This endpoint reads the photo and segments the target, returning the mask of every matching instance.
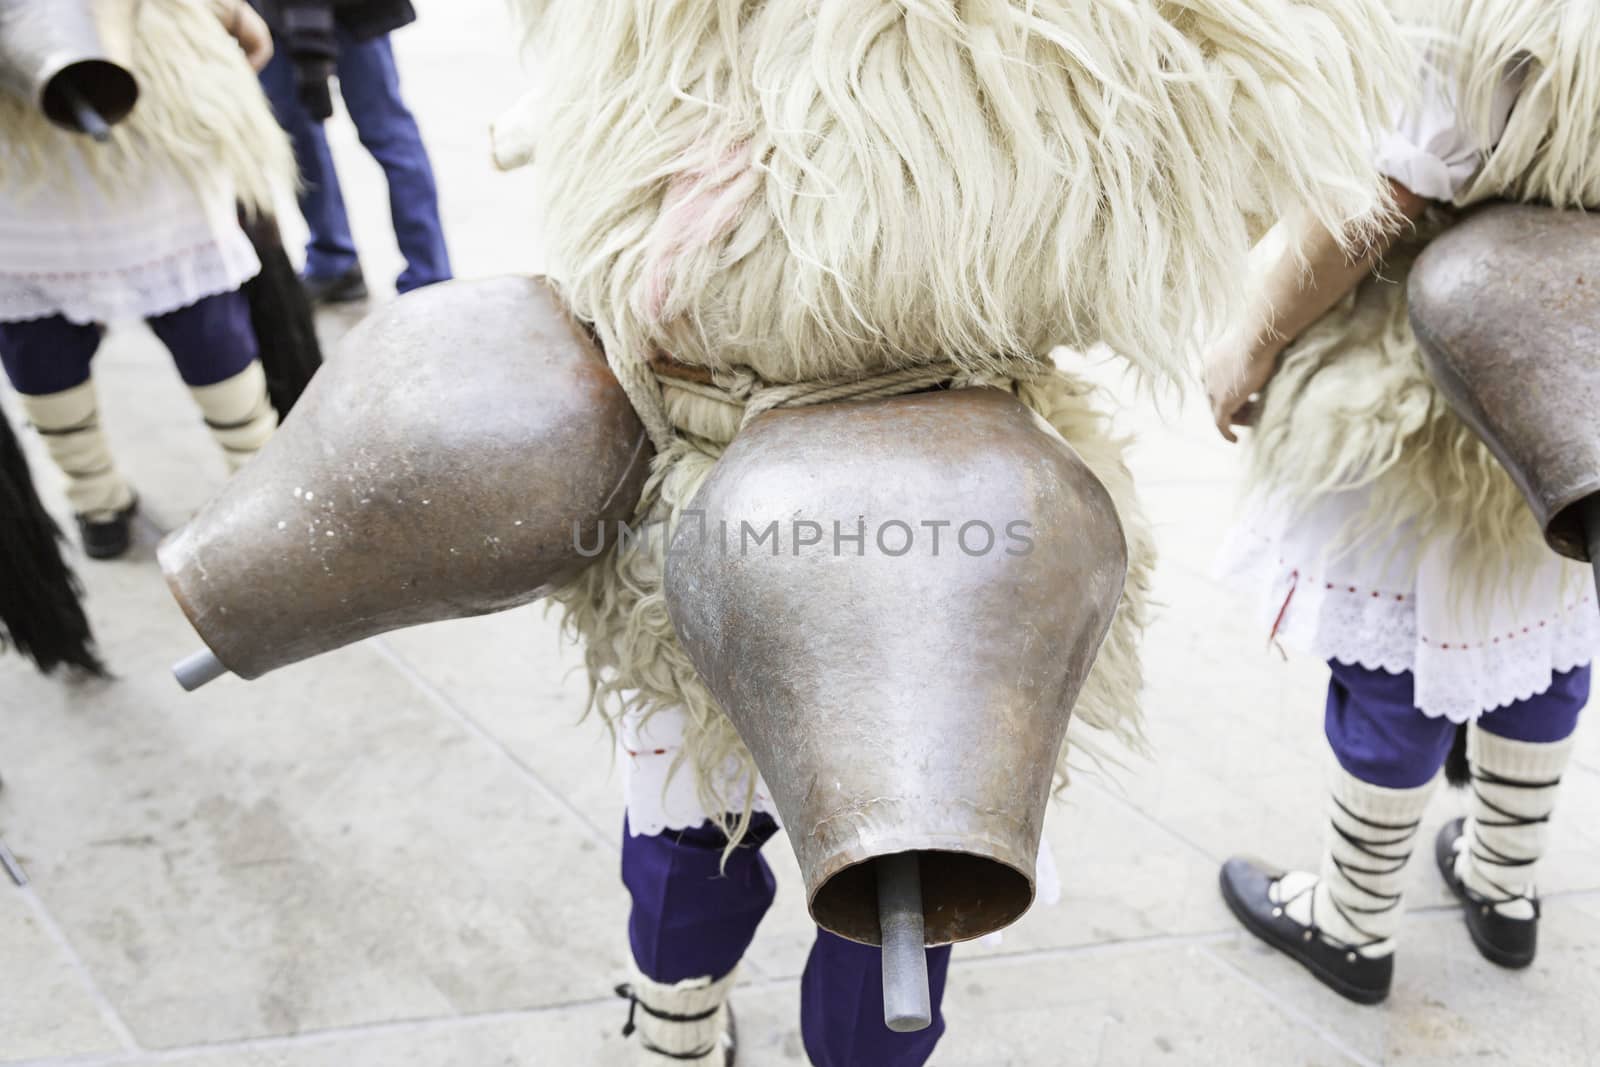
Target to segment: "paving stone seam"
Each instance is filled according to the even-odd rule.
[[[1204,958],[1225,975],[1247,987],[1279,1013],[1299,1025],[1348,1060],[1362,1067],[1383,1067],[1382,1060],[1374,1060],[1352,1047],[1337,1035],[1320,1024],[1316,1018],[1303,1012],[1292,1002],[1274,992],[1272,988],[1206,947],[1200,946],[1195,949],[1196,954]],[[1242,938],[1248,936],[1238,932],[1237,937]]]
[[[572,817],[597,842],[613,854],[619,851],[616,835],[597,825],[589,816],[543,779],[536,770],[482,724],[469,712],[459,706],[442,690],[428,679],[380,636],[367,642],[384,660],[436,707],[514,768],[520,776],[546,798]]]
[[[1050,946],[1012,951],[1000,950],[978,957],[961,959],[961,967],[966,968],[1066,959],[1092,958],[1108,956],[1134,955],[1171,948],[1200,947],[1229,941],[1237,932],[1231,928],[1210,931],[1175,934],[1158,934],[1062,946]]]
[[[1121,790],[1112,786],[1107,781],[1090,779],[1084,783],[1086,788],[1096,791],[1123,809],[1139,818],[1210,863],[1220,864],[1219,860],[1205,848],[1176,828],[1169,825],[1125,795]]]
[[[9,1067],[136,1067],[180,1061],[187,1057],[224,1052],[291,1050],[360,1037],[442,1033],[507,1022],[536,1019],[557,1012],[602,1007],[613,1002],[606,995],[512,1011],[377,1022],[285,1035],[200,1044],[148,1051],[142,1050],[108,1001],[99,991],[87,969],[31,889],[22,891],[54,941],[68,954],[111,1029],[127,1049],[121,1053],[11,1061]],[[963,970],[1021,965],[1046,960],[1144,953],[1170,948],[1189,948],[1246,985],[1279,1010],[1315,1033],[1320,1039],[1362,1067],[1382,1067],[1324,1030],[1291,1003],[1209,949],[1242,937],[1237,930],[1224,929],[1197,933],[1153,936],[1087,944],[1002,952],[962,960]],[[742,981],[737,988],[759,992],[797,987],[798,975]],[[1456,904],[1414,908],[1410,914],[1438,920],[1460,910]],[[1582,899],[1600,896],[1600,889],[1554,891],[1545,899]]]
[[[529,1021],[560,1012],[617,1005],[615,996],[608,995],[514,1010],[397,1020],[388,1020],[308,1031],[296,1034],[244,1038],[149,1050],[138,1049],[112,1054],[95,1054],[16,1061],[0,1061],[6,1067],[140,1067],[144,1065],[177,1062],[189,1057],[237,1052],[246,1053],[302,1050],[354,1038],[398,1036],[424,1036],[521,1021]]]
[[[367,642],[400,676],[436,708],[507,763],[541,795],[571,816],[608,854],[615,855],[621,850],[614,833],[600,826],[559,791],[544,780],[538,772],[489,729],[424,675],[389,643],[378,637]],[[746,960],[745,968],[758,976],[764,976],[764,968],[756,960]]]
[[[516,1010],[403,1020],[387,1020],[299,1033],[207,1043],[154,1050],[133,1049],[122,1053],[39,1059],[9,1063],[5,1067],[136,1067],[181,1061],[184,1057],[231,1052],[263,1052],[293,1050],[354,1038],[397,1035],[445,1033],[501,1023],[531,1020],[557,1012],[601,1007],[615,1003],[611,996],[601,996]],[[1021,950],[961,959],[962,969],[990,969],[1057,959],[1141,953],[1176,947],[1202,948],[1234,939],[1238,931],[1224,930],[1199,934],[1159,935],[1083,945]],[[761,978],[737,983],[736,991],[765,992],[799,987],[799,975]]]
[[[103,1024],[115,1040],[129,1052],[138,1053],[142,1048],[118,1011],[96,981],[86,962],[77,951],[36,890],[32,882],[27,885],[16,888],[46,934],[64,955],[75,974],[94,1004]]]
[[[1175,934],[1159,934],[1074,945],[991,951],[981,956],[959,955],[959,965],[962,971],[1058,960],[1139,954],[1168,948],[1199,946],[1222,943],[1232,938],[1238,932],[1235,928],[1197,933]],[[796,984],[801,977],[797,974],[786,974],[739,981],[735,988],[765,991]]]

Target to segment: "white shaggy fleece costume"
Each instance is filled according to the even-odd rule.
[[[1495,197],[1586,209],[1600,207],[1600,5],[1588,0],[1423,0],[1416,8],[1430,46],[1420,99],[1380,143],[1380,167],[1419,195],[1441,202],[1366,282],[1288,348],[1268,389],[1253,444],[1252,505],[1225,555],[1224,570],[1263,583],[1264,627],[1324,659],[1415,675],[1417,704],[1426,714],[1462,722],[1547,690],[1554,674],[1588,663],[1600,645],[1600,623],[1587,571],[1552,554],[1510,477],[1435,390],[1408,322],[1405,293],[1409,268],[1421,249],[1472,205]]]
[[[237,222],[237,208],[270,213],[274,188],[291,189],[295,172],[287,138],[278,127],[245,57],[224,26],[233,0],[106,0],[95,7],[103,41],[136,76],[141,94],[130,119],[114,128],[112,144],[103,145],[53,126],[27,100],[0,92],[0,321],[24,320],[60,313],[73,322],[90,323],[156,316],[238,288],[261,269],[256,254]]]
[[[540,83],[496,129],[496,154],[504,166],[531,162],[538,175],[551,277],[578,316],[592,325],[659,450],[642,517],[671,524],[739,425],[742,406],[791,383],[857,382],[906,368],[932,368],[913,388],[983,382],[1011,389],[1070,441],[1110,489],[1128,534],[1131,571],[1123,604],[1075,710],[1074,740],[1084,725],[1136,740],[1140,642],[1154,549],[1116,439],[1088,389],[1050,354],[1103,341],[1155,376],[1180,376],[1193,337],[1224,318],[1259,222],[1301,205],[1338,232],[1373,216],[1383,197],[1367,140],[1400,90],[1393,26],[1381,0],[521,0]],[[621,718],[631,751],[696,771],[696,811],[655,813],[653,829],[749,810],[759,791],[742,744],[677,645],[662,599],[662,536],[651,535],[610,554],[559,597],[583,637],[600,707]],[[630,811],[661,807],[660,772],[630,794]],[[664,359],[706,372],[699,383],[662,370]]]

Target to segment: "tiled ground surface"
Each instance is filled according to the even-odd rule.
[[[161,353],[142,330],[120,329],[100,361],[108,424],[148,506],[139,549],[126,562],[80,566],[115,682],[72,684],[35,678],[14,657],[0,660],[0,833],[33,878],[27,890],[0,881],[0,1064],[212,1067],[452,1067],[625,1064],[620,1008],[608,991],[622,973],[624,900],[616,877],[617,783],[602,730],[577,722],[585,689],[551,622],[537,609],[399,634],[248,684],[230,680],[186,698],[165,671],[193,642],[154,568],[153,543],[216,488],[222,472]],[[1600,1031],[1600,833],[1589,828],[1600,801],[1600,736],[1589,733],[1554,834],[1541,962],[1519,976],[1495,971],[1476,957],[1431,870],[1419,863],[1395,996],[1383,1009],[1350,1008],[1238,932],[1214,891],[1217,863],[1237,849],[1304,864],[1315,856],[1321,668],[1268,653],[1239,596],[1207,577],[1232,496],[1233,458],[1194,409],[1137,416],[1137,469],[1165,551],[1157,589],[1167,608],[1148,641],[1151,760],[1076,786],[1048,823],[1066,891],[1060,906],[1037,909],[995,946],[959,950],[948,1001],[951,1028],[935,1067],[1088,1064],[1581,1064],[1593,1061]],[[407,85],[434,149],[459,273],[472,276],[535,267],[538,245],[520,205],[531,193],[526,177],[497,175],[488,167],[483,122],[520,84],[497,0],[430,0],[421,25],[397,38]],[[781,840],[769,847],[782,887],[738,991],[747,1067],[803,1063],[795,1026],[797,981],[809,935],[793,862]],[[370,277],[379,286],[398,269],[379,174],[342,119],[332,127]],[[349,324],[349,314],[325,320],[331,338]],[[1430,828],[1458,802],[1441,796]]]

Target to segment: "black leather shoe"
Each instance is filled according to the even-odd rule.
[[[1455,873],[1456,844],[1464,832],[1464,818],[1457,818],[1441,828],[1435,843],[1435,856],[1439,871],[1454,895],[1463,903],[1466,926],[1475,945],[1483,957],[1500,966],[1512,969],[1527,968],[1536,957],[1539,902],[1533,899],[1534,918],[1524,919],[1507,917],[1496,910],[1494,901],[1470,889]]]
[[[356,302],[368,298],[368,291],[361,267],[357,265],[340,275],[323,278],[306,277],[302,282],[308,300],[314,305]]]
[[[88,557],[99,560],[108,560],[122,557],[128,550],[131,543],[130,522],[137,511],[138,503],[136,498],[125,507],[106,519],[92,519],[79,515],[76,520],[83,549]]]
[[[1354,948],[1328,937],[1319,928],[1298,923],[1270,898],[1270,889],[1286,873],[1249,858],[1237,857],[1227,860],[1220,873],[1221,894],[1236,918],[1255,936],[1305,966],[1319,981],[1349,1000],[1362,1004],[1377,1004],[1386,998],[1390,990],[1393,976],[1393,954],[1373,958],[1360,955]]]

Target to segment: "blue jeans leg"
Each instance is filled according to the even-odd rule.
[[[291,138],[302,184],[298,203],[309,230],[305,271],[307,278],[329,278],[341,276],[358,265],[358,258],[335,165],[322,125],[311,118],[301,104],[296,92],[293,68],[286,54],[277,53],[262,73],[261,80],[278,121]]]
[[[452,271],[440,219],[435,177],[415,119],[402,99],[398,72],[388,35],[360,42],[341,32],[337,65],[341,94],[363,144],[383,168],[389,185],[391,212],[397,242],[407,264],[396,284],[401,293],[451,278]]]

